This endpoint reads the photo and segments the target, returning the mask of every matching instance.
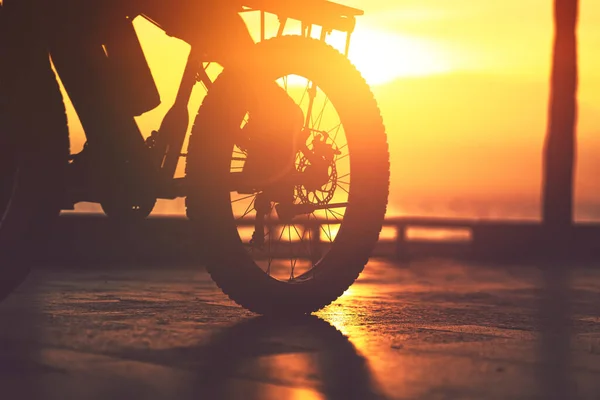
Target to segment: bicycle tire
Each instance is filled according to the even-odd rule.
[[[308,314],[318,310],[334,301],[348,289],[363,270],[377,242],[386,211],[389,191],[389,153],[385,129],[378,107],[370,88],[357,69],[336,49],[317,40],[299,36],[284,36],[260,42],[256,45],[252,70],[268,76],[299,71],[309,75],[327,93],[342,119],[350,147],[354,184],[342,227],[331,249],[314,267],[313,278],[297,283],[289,283],[276,280],[264,273],[248,255],[239,236],[229,197],[229,188],[225,187],[234,139],[228,134],[243,117],[243,106],[235,102],[241,97],[236,91],[236,75],[225,70],[215,81],[198,112],[189,142],[186,175],[190,190],[186,199],[187,215],[194,222],[208,271],[215,282],[230,298],[242,306],[256,313],[270,315]]]

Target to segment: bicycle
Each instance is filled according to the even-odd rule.
[[[347,58],[353,28],[361,10],[322,0],[300,1],[250,0],[225,3],[199,16],[192,1],[166,5],[162,2],[134,1],[121,3],[117,10],[89,13],[85,24],[101,27],[86,40],[62,33],[49,45],[51,57],[84,127],[89,147],[70,158],[67,190],[60,208],[72,208],[77,201],[99,202],[109,218],[128,223],[148,217],[157,199],[185,198],[187,216],[196,229],[199,250],[214,281],[233,301],[259,314],[300,314],[313,312],[329,304],[350,287],[365,266],[378,239],[385,214],[389,189],[389,154],[385,130],[376,101],[367,83]],[[192,46],[174,104],[166,115],[159,128],[144,140],[133,117],[150,110],[161,102],[131,21],[139,16]],[[189,126],[188,104],[194,85],[202,84],[208,89],[192,128],[186,152],[183,148]],[[247,12],[260,13],[261,40],[249,42],[247,29],[240,15]],[[346,43],[341,52],[325,43],[333,30],[345,33]],[[276,15],[280,23],[275,37],[265,38],[265,16]],[[212,61],[223,65],[223,72],[212,81],[206,70]],[[186,158],[185,178],[174,178],[179,159]],[[292,20],[300,22],[300,34],[283,34]],[[227,33],[207,39],[215,28]]]

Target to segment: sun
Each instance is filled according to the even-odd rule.
[[[380,31],[373,29],[357,27],[351,39],[349,58],[362,74],[369,84],[376,85],[385,83],[401,77],[431,75],[450,71],[452,66],[436,43],[425,39]],[[344,37],[334,37],[331,44],[338,48],[343,48]]]

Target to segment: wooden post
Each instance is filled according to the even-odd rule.
[[[576,139],[575,130],[577,115],[577,101],[576,97],[578,80],[577,61],[577,39],[576,35],[578,15],[578,0],[555,0],[554,7],[555,33],[548,122],[548,130],[545,145],[543,188],[543,223],[549,232],[568,232],[573,220],[573,187],[576,152]]]
[[[540,326],[540,351],[541,356],[540,381],[546,398],[570,398],[576,390],[570,376],[571,366],[569,352],[572,325],[569,295],[569,263],[565,261],[571,257],[571,228],[573,221],[573,187],[576,153],[577,89],[578,80],[577,59],[577,29],[579,0],[554,0],[555,37],[552,70],[548,130],[545,147],[543,210],[543,223],[546,240],[544,248],[551,261],[543,269],[544,288],[539,312]]]
[[[396,258],[401,261],[407,261],[408,257],[406,246],[406,225],[400,222],[396,226]]]

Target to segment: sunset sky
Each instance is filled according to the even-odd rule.
[[[501,2],[462,0],[369,0],[345,0],[340,3],[365,9],[365,16],[359,18],[350,57],[372,85],[388,130],[392,165],[392,194],[390,200],[390,213],[538,218],[539,200],[542,146],[545,133],[552,38],[552,0],[505,0]],[[600,219],[600,119],[600,25],[600,3],[593,0],[582,0],[579,35],[580,55],[580,71],[579,162],[577,176],[577,218]],[[138,122],[146,134],[153,129],[172,102],[187,48],[182,42],[172,39],[143,21],[135,22],[163,100],[163,106],[139,118]],[[198,92],[195,97],[194,108],[202,94]]]

